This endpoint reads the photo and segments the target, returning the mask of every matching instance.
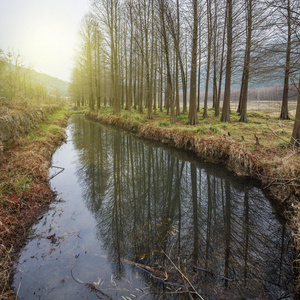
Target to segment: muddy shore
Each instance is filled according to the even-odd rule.
[[[0,299],[15,299],[16,295],[10,286],[13,272],[13,264],[21,248],[24,246],[28,232],[34,223],[37,222],[40,215],[49,208],[50,203],[56,200],[56,195],[51,189],[49,184],[48,171],[51,164],[51,158],[57,146],[61,144],[65,137],[64,128],[66,124],[68,116],[65,109],[61,107],[55,107],[57,108],[45,109],[43,114],[37,113],[35,118],[34,114],[25,113],[21,113],[17,116],[10,116],[9,120],[20,120],[28,127],[14,126],[14,134],[4,146],[0,159],[0,239],[1,243],[0,248]],[[23,135],[27,131],[28,135]]]

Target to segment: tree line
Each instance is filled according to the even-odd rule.
[[[199,108],[203,106],[203,118],[207,118],[208,96],[212,92],[212,104],[216,116],[220,115],[222,122],[230,122],[230,96],[233,82],[240,85],[238,111],[242,122],[247,122],[247,105],[249,86],[254,81],[262,82],[275,79],[283,83],[280,119],[289,119],[288,105],[289,91],[292,85],[298,86],[299,66],[299,25],[300,3],[296,0],[156,0],[93,0],[89,13],[83,18],[80,31],[80,41],[75,60],[75,66],[72,72],[70,90],[72,97],[78,105],[89,105],[91,110],[99,109],[101,105],[112,105],[114,113],[119,113],[122,107],[127,110],[136,109],[141,112],[146,109],[149,120],[156,111],[165,108],[170,117],[170,122],[175,122],[175,117],[189,111],[189,124],[197,124]],[[200,96],[204,91],[204,97],[200,102]]]
[[[36,102],[36,103],[40,103],[48,101],[51,102],[61,100],[61,93],[57,90],[52,93],[43,81],[39,79],[42,75],[34,71],[31,66],[26,65],[21,55],[17,53],[11,52],[6,53],[0,49],[0,97],[6,98],[9,102],[11,104],[18,102],[25,104]],[[44,75],[44,77],[50,77],[49,75]]]

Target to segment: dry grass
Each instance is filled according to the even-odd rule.
[[[139,113],[134,110],[130,112],[124,110],[117,116],[112,115],[112,107],[101,108],[99,115],[96,113],[89,113],[88,115],[105,123],[118,126],[144,137],[170,143],[174,146],[180,148],[190,148],[185,145],[190,144],[192,140],[198,140],[198,144],[203,142],[205,147],[201,145],[194,145],[196,152],[204,151],[209,160],[215,160],[210,152],[214,152],[217,160],[221,153],[216,153],[216,148],[227,148],[231,145],[230,155],[234,155],[235,158],[246,157],[254,161],[258,169],[264,168],[264,172],[258,171],[256,175],[263,180],[267,179],[272,180],[276,178],[286,178],[290,179],[299,176],[300,163],[299,162],[299,150],[292,147],[290,143],[294,120],[290,120],[282,121],[278,120],[277,102],[268,105],[268,110],[264,111],[248,111],[248,123],[243,123],[239,122],[239,115],[233,111],[231,114],[231,123],[226,123],[220,122],[220,117],[214,116],[214,109],[209,109],[208,114],[208,118],[203,119],[201,110],[198,115],[199,119],[199,124],[194,126],[188,125],[188,114],[177,116],[175,124],[170,124],[166,111],[161,112],[157,110],[157,113],[153,115],[153,119],[149,120],[146,113]],[[256,107],[257,103],[254,103],[253,107]],[[234,154],[231,152],[236,152],[236,148],[238,153]],[[220,151],[225,155],[225,151]],[[252,171],[251,175],[255,175]]]

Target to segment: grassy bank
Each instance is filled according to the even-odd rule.
[[[88,112],[86,116],[104,123],[118,126],[141,137],[157,140],[170,144],[175,147],[193,151],[200,157],[206,160],[214,162],[223,162],[239,175],[249,176],[260,180],[265,184],[269,184],[275,180],[272,185],[278,185],[279,180],[290,180],[299,177],[300,166],[299,155],[299,149],[295,149],[290,143],[294,120],[278,121],[278,113],[266,112],[248,112],[248,123],[240,123],[238,113],[231,113],[231,123],[224,123],[219,121],[220,117],[214,117],[214,110],[209,110],[209,117],[203,120],[201,112],[199,114],[199,124],[194,126],[188,125],[188,118],[187,114],[176,117],[176,124],[171,124],[168,117],[165,112],[159,112],[154,115],[153,119],[147,119],[146,113],[129,112],[124,110],[118,115],[112,115],[112,107],[101,108],[98,113],[92,112]],[[230,158],[233,154],[238,160],[243,162],[239,168],[237,167],[238,161],[232,162]]]
[[[15,299],[14,293],[10,288],[10,282],[13,262],[17,252],[24,244],[29,229],[36,221],[38,216],[55,198],[54,192],[50,190],[48,175],[52,155],[55,149],[64,139],[65,133],[63,127],[65,126],[68,115],[68,108],[64,107],[54,113],[54,114],[47,116],[46,121],[39,125],[25,136],[19,137],[10,142],[5,146],[0,158],[0,268],[0,299]]]

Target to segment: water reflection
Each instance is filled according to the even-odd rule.
[[[265,299],[288,298],[292,283],[291,264],[291,252],[288,247],[288,236],[285,230],[275,218],[270,205],[260,190],[252,185],[240,180],[221,167],[177,158],[184,157],[183,153],[143,143],[130,136],[114,130],[108,130],[81,117],[75,117],[72,122],[72,139],[78,154],[76,175],[82,190],[83,199],[96,220],[96,233],[101,246],[108,255],[115,277],[120,279],[124,277],[126,272],[124,259],[157,268],[171,265],[167,255],[188,274],[200,293],[206,298],[261,298]],[[151,286],[152,292],[156,293],[156,287],[166,287],[161,281]],[[145,280],[150,278],[146,272],[140,271]]]

